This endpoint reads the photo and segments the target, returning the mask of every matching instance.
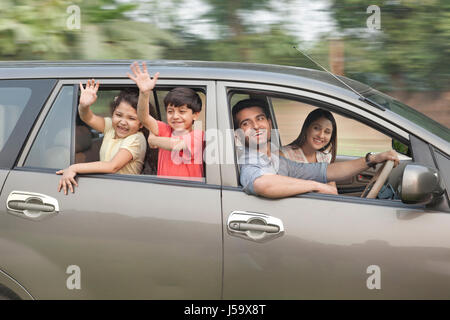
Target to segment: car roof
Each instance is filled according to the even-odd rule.
[[[327,72],[299,67],[250,63],[199,61],[173,60],[152,60],[147,62],[149,73],[160,72],[160,78],[179,78],[202,79],[236,81],[243,81],[285,85],[297,87],[301,83],[303,88],[321,92],[334,91],[343,95],[348,95],[353,98],[357,95]],[[0,62],[0,79],[61,78],[124,78],[130,70],[130,64],[135,60],[102,60],[100,61],[16,61]],[[369,86],[348,78],[340,76],[338,77],[357,92],[362,93],[372,90]]]

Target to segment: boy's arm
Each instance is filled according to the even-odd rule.
[[[178,151],[181,150],[186,149],[187,146],[184,140],[175,138],[167,137],[160,137],[153,134],[149,134],[148,141],[149,145],[153,147],[160,148],[171,151],[174,150]]]
[[[73,194],[74,190],[74,186],[79,186],[74,178],[79,173],[115,173],[118,171],[133,159],[131,152],[123,148],[121,148],[114,157],[114,158],[109,161],[100,161],[85,163],[80,163],[72,165],[66,169],[57,171],[56,174],[63,175],[60,180],[58,184],[58,193],[62,189],[64,190],[64,194],[67,194],[67,189],[69,189]]]
[[[156,73],[152,80],[147,70],[146,62],[142,62],[143,70],[141,70],[139,64],[135,61],[130,67],[133,73],[133,77],[131,74],[127,73],[128,77],[135,82],[139,89],[138,109],[137,113],[139,119],[146,128],[153,134],[158,135],[159,133],[158,125],[157,120],[152,117],[149,112],[149,108],[150,96],[151,92],[155,86],[159,75],[159,73]]]
[[[100,83],[98,81],[96,84],[94,79],[87,81],[85,89],[80,82],[80,88],[81,92],[79,104],[78,109],[81,120],[87,124],[94,129],[100,132],[104,132],[105,125],[105,121],[103,117],[98,116],[93,113],[90,107],[97,99],[97,93]]]

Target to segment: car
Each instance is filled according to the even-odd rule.
[[[194,89],[203,100],[203,110],[194,127],[205,130],[205,174],[201,181],[157,176],[154,170],[156,156],[150,152],[142,175],[88,174],[78,176],[78,187],[67,195],[56,190],[60,177],[55,172],[77,162],[96,161],[103,134],[84,126],[77,114],[79,83],[94,78],[101,82],[98,100],[92,108],[95,113],[107,116],[110,112],[108,105],[121,89],[137,86],[127,77],[132,61],[44,61],[0,62],[0,297],[9,299],[450,299],[450,130],[398,101],[362,83],[343,77],[336,79],[326,72],[297,67],[240,63],[159,60],[146,62],[151,73],[161,72],[152,99],[153,115],[165,121],[164,97],[171,88],[182,86]],[[337,183],[339,195],[308,193],[281,199],[270,199],[246,194],[239,182],[231,108],[236,102],[249,97],[268,101],[276,135],[272,140],[286,146],[300,132],[301,124],[310,110],[319,107],[332,111],[338,122],[338,162],[393,148],[399,152],[400,164],[386,175],[383,191],[373,198],[361,197],[369,182],[381,168],[369,169],[351,179]]]

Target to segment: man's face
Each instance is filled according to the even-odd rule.
[[[251,147],[254,146],[259,146],[266,145],[270,141],[270,137],[272,126],[271,120],[267,118],[262,108],[257,106],[246,108],[240,111],[236,115],[236,120],[240,129],[244,131],[246,145]]]

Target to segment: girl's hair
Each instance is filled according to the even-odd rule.
[[[127,88],[120,91],[119,95],[114,98],[110,105],[113,113],[116,108],[117,108],[122,101],[123,101],[129,104],[135,109],[137,110],[137,107],[139,95],[139,91],[136,89],[131,88]],[[147,140],[149,135],[149,131],[143,126],[139,131],[141,131],[144,135],[146,140]],[[151,104],[149,104],[150,110],[152,110],[153,109]]]
[[[306,137],[307,131],[313,122],[321,118],[325,118],[329,120],[332,124],[332,134],[329,143],[318,151],[326,151],[331,145],[331,150],[328,152],[331,152],[332,156],[331,162],[334,162],[336,158],[337,146],[337,127],[336,122],[333,116],[329,111],[318,108],[309,113],[303,124],[301,131],[298,137],[292,142],[287,146],[291,146],[294,150],[304,145],[306,141]]]
[[[114,113],[114,111],[121,102],[124,101],[131,105],[133,108],[137,110],[137,107],[139,94],[138,90],[130,88],[126,88],[128,89],[121,90],[118,96],[117,95],[111,103],[111,109]]]

